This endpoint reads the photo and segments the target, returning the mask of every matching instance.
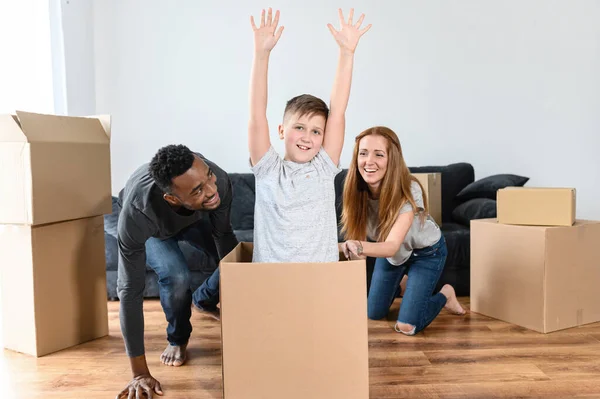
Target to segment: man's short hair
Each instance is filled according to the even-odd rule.
[[[149,166],[149,173],[159,188],[165,193],[171,193],[172,189],[172,180],[176,177],[181,175],[191,168],[196,156],[184,145],[168,145],[159,149],[152,159]]]

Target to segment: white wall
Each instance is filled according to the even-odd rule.
[[[33,112],[48,113],[55,112],[55,106],[53,75],[52,48],[50,21],[50,2],[45,0],[0,1],[0,48],[2,52],[0,64],[0,114],[12,113],[16,110],[24,110]],[[3,348],[2,294],[0,291],[0,348]],[[0,376],[5,375],[2,370],[2,363],[0,360]],[[4,382],[0,377],[0,382]]]
[[[49,0],[21,0],[17,1],[0,1],[0,47],[2,54],[0,64],[0,113],[14,112],[16,110],[27,110],[35,112],[54,112],[54,104],[49,9]]]
[[[71,116],[83,116],[95,114],[96,107],[94,49],[94,18],[93,14],[94,0],[61,0],[61,10],[63,41],[63,55],[65,70],[65,77],[67,114]]]
[[[376,124],[391,126],[400,136],[409,166],[465,161],[473,163],[478,178],[497,173],[515,173],[531,177],[529,185],[577,187],[579,217],[600,219],[600,210],[594,199],[600,197],[600,160],[595,157],[600,144],[600,1],[533,0],[385,1],[279,0],[270,3],[281,10],[285,31],[271,58],[269,116],[273,139],[287,99],[305,91],[328,99],[336,63],[336,46],[325,24],[337,21],[337,7],[365,12],[373,28],[361,41],[356,57],[355,77],[348,112],[347,144],[342,157],[342,165],[348,166],[353,137],[363,129]],[[96,113],[113,113],[113,187],[115,194],[138,165],[149,160],[158,147],[170,143],[184,143],[210,157],[231,172],[248,172],[246,138],[248,83],[252,54],[252,33],[248,19],[270,4],[254,0],[207,2],[184,0],[169,2],[154,0],[102,0],[94,2],[94,18]]]

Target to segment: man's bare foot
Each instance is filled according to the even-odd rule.
[[[454,314],[460,315],[464,315],[466,313],[458,301],[456,295],[454,288],[451,285],[447,284],[442,287],[443,288],[439,291],[447,298],[447,302],[445,308],[449,311]]]
[[[186,349],[187,345],[175,346],[169,344],[161,355],[160,359],[163,364],[170,366],[178,367],[184,364],[186,360]]]
[[[214,320],[220,321],[220,310],[217,306],[214,310],[209,310],[201,308],[200,308],[194,304],[193,305],[193,309],[199,313],[211,318],[216,319]]]

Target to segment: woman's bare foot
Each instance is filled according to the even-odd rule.
[[[175,346],[169,344],[161,355],[160,359],[163,364],[170,366],[178,367],[184,364],[186,360],[186,349],[187,345]]]
[[[451,285],[447,284],[442,287],[440,291],[447,299],[447,304],[446,302],[445,308],[449,311],[454,314],[460,315],[464,315],[466,313],[458,301],[454,289]]]

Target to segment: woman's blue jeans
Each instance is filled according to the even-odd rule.
[[[408,334],[416,334],[429,325],[437,316],[446,303],[446,297],[440,292],[432,294],[443,271],[447,255],[447,248],[443,235],[437,243],[429,247],[414,250],[411,256],[403,265],[397,266],[392,265],[386,258],[377,258],[375,264],[368,295],[368,315],[370,319],[378,320],[386,317],[393,302],[399,293],[401,281],[404,275],[408,274],[406,290],[403,296],[397,321],[401,323],[410,324],[416,328]]]

